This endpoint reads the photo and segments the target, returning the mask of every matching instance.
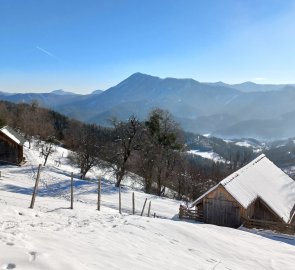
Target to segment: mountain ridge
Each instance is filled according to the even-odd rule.
[[[168,109],[185,130],[198,133],[209,133],[219,136],[230,137],[234,136],[249,137],[253,135],[257,138],[265,138],[265,136],[275,139],[294,136],[294,130],[290,127],[295,125],[295,121],[290,117],[283,117],[289,114],[293,115],[295,104],[295,85],[276,85],[277,89],[264,91],[260,89],[269,89],[274,85],[262,85],[246,82],[242,86],[258,86],[259,91],[241,90],[222,82],[212,83],[204,83],[191,79],[161,78],[136,72],[116,85],[98,94],[91,93],[86,95],[70,94],[62,90],[61,94],[49,93],[35,93],[7,95],[0,93],[0,99],[16,102],[29,102],[36,100],[46,107],[54,109],[67,115],[86,122],[93,122],[98,124],[109,125],[107,119],[116,117],[120,120],[126,120],[133,113],[142,119],[154,108]]]

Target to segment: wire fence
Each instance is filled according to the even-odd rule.
[[[44,202],[48,205],[53,204],[52,198],[58,199],[68,203],[70,209],[71,195],[71,176],[67,176],[63,175],[61,180],[61,176],[57,176],[50,174],[50,171],[46,171],[46,167],[40,166],[40,175],[38,189],[36,193],[36,197],[43,198],[38,202],[38,206],[44,206]],[[94,207],[97,205],[98,191],[98,181],[93,180],[89,181],[82,180],[75,176],[74,194],[73,201],[89,205],[89,207]],[[100,202],[101,206],[111,208],[120,211],[119,195],[118,188],[114,188],[114,183],[107,180],[103,181],[104,189],[108,190],[106,194],[101,191]],[[32,183],[32,188],[26,188],[26,192],[18,191],[14,192],[26,195],[30,195],[25,198],[21,198],[20,196],[7,195],[1,194],[1,198],[6,198],[13,200],[25,202],[29,205],[31,198],[30,194],[33,194],[33,186],[37,178],[38,172],[38,167],[32,164],[27,164],[26,170],[23,173],[26,179],[30,179]],[[124,195],[121,210],[125,214],[133,214],[134,200],[133,202],[132,193],[128,192],[128,199],[126,194]],[[144,199],[140,204],[137,200],[137,208],[134,214],[140,214],[142,212],[142,207],[144,203]],[[147,207],[145,211],[144,215],[147,215]],[[6,204],[10,201],[7,199]],[[90,194],[93,196],[86,196]]]

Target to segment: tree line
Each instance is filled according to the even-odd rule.
[[[22,133],[28,141],[30,146],[33,139],[38,141],[45,157],[44,166],[48,157],[52,152],[52,146],[59,143],[73,152],[69,157],[72,163],[80,169],[81,178],[85,179],[88,171],[95,166],[100,166],[113,172],[116,178],[116,186],[120,185],[126,175],[131,172],[139,176],[144,188],[145,192],[163,196],[170,192],[178,199],[194,199],[230,173],[233,169],[226,163],[219,163],[186,154],[186,134],[173,119],[168,111],[157,109],[152,110],[146,120],[141,121],[132,115],[125,121],[120,121],[116,119],[111,119],[112,127],[108,128],[93,124],[87,124],[70,118],[51,110],[40,107],[37,102],[16,104],[0,101],[0,125],[7,124]]]

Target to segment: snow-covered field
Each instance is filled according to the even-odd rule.
[[[294,269],[295,257],[295,240],[290,239],[286,240],[283,236],[274,236],[255,234],[251,231],[238,230],[199,223],[180,221],[176,218],[180,202],[145,194],[138,189],[132,189],[128,178],[122,190],[122,216],[118,212],[118,190],[114,188],[112,176],[98,169],[92,171],[88,177],[94,181],[82,181],[75,178],[75,195],[74,210],[69,209],[69,195],[70,173],[78,174],[78,169],[70,166],[67,161],[67,150],[60,148],[49,161],[47,166],[42,169],[39,193],[33,210],[28,208],[30,203],[37,165],[42,161],[37,152],[26,148],[25,152],[27,163],[21,167],[5,166],[1,168],[2,176],[0,180],[0,269],[60,269],[64,270],[87,269],[170,269],[213,269],[218,270],[229,269]],[[152,202],[152,213],[156,212],[158,218],[148,218],[139,216],[145,198]],[[104,175],[102,185],[102,207],[100,212],[96,210],[97,184],[94,180]],[[135,194],[137,215],[131,215],[131,198],[133,190]],[[55,166],[57,160],[61,160],[61,166]]]
[[[204,151],[194,150],[190,150],[186,152],[193,155],[195,155],[200,156],[207,159],[210,159],[216,162],[225,162],[224,158],[219,155],[216,153],[212,151]]]

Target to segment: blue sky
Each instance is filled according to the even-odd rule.
[[[105,89],[116,84],[133,73],[140,72],[162,77],[193,78],[200,81],[222,81],[230,83],[249,81],[260,83],[295,83],[295,1],[279,0],[153,0],[145,1],[131,0],[0,0],[0,91],[15,92],[43,92],[59,89],[83,93],[88,93],[96,89]]]

